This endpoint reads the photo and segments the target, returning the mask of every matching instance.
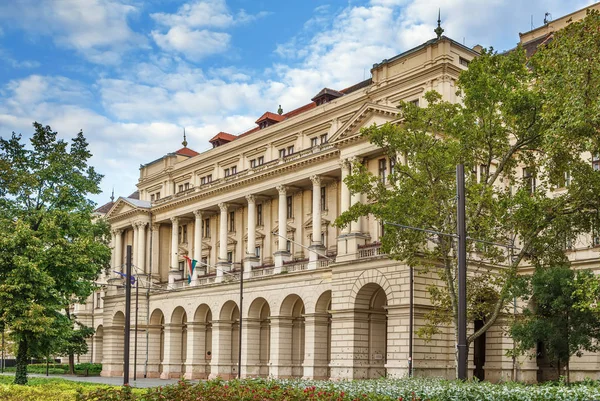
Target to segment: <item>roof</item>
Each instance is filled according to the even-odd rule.
[[[118,199],[122,199],[127,202],[137,207],[146,208],[150,208],[151,206],[151,202],[149,201],[140,200],[135,198],[128,198],[121,197]]]
[[[115,202],[111,201],[101,206],[94,210],[94,212],[98,213],[105,214],[111,209]]]
[[[535,54],[539,46],[543,45],[552,40],[553,36],[552,32],[542,36],[525,43],[521,46],[525,49],[526,53],[526,55],[528,58]]]
[[[131,194],[126,198],[130,199],[139,199],[139,191],[137,190]]]
[[[220,132],[208,141],[210,142],[214,142],[218,140],[232,141],[238,138],[236,137],[238,136],[223,132]]]
[[[278,122],[282,121],[286,118],[285,115],[281,115],[270,112],[266,112],[260,117],[256,121],[257,124],[262,121],[267,119]]]
[[[199,153],[193,150],[186,147],[185,147],[176,151],[175,154],[189,157],[193,157],[199,155]]]
[[[340,97],[344,95],[344,93],[328,88],[324,88],[316,94],[311,100],[314,101],[319,98],[325,95],[328,95],[336,97]]]

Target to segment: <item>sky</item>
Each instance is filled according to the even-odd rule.
[[[101,186],[103,193],[90,197],[100,205],[107,202],[114,187],[115,196],[127,196],[133,192],[139,176],[139,166],[181,148],[183,128],[187,132],[188,147],[200,152],[211,148],[208,140],[220,131],[237,134],[254,127],[254,121],[266,111],[276,112],[280,104],[285,112],[307,103],[323,87],[340,89],[369,78],[371,66],[433,38],[439,7],[445,35],[470,47],[478,44],[501,51],[513,48],[519,40],[519,33],[541,26],[546,12],[557,18],[593,3],[589,0],[444,0],[435,2],[427,0],[54,0],[0,1],[0,137],[8,138],[13,131],[31,138],[33,121],[51,126],[66,141],[82,130],[89,143],[93,156],[90,162],[104,177]]]

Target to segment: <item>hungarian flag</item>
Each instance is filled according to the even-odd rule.
[[[188,266],[188,284],[190,284],[192,279],[197,261],[188,257],[188,256],[183,255],[184,259],[186,259]]]

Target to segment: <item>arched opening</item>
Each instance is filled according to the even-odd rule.
[[[217,338],[213,337],[214,341],[213,354],[211,370],[211,377],[221,376],[224,378],[229,378],[237,376],[238,368],[239,342],[239,319],[240,317],[238,305],[233,301],[227,301],[223,306],[219,315],[218,330],[214,333]],[[215,325],[213,322],[213,330]]]
[[[155,309],[150,316],[150,324],[148,328],[148,356],[147,377],[155,378],[159,377],[163,370],[163,365],[165,350],[164,346],[165,342],[164,324],[165,322],[163,312],[159,309]]]
[[[93,341],[93,353],[91,363],[103,363],[103,346],[104,330],[103,325],[99,325],[96,329],[94,334]]]
[[[288,335],[287,346],[285,347],[286,339],[279,339],[284,349],[283,357],[287,357],[287,362],[284,358],[281,362],[285,364],[289,363],[292,377],[303,377],[303,366],[305,351],[305,310],[304,303],[298,295],[293,294],[286,297],[283,301],[280,312],[281,319],[280,325],[288,325],[289,329],[289,334],[287,329],[283,328],[280,329],[280,335]]]
[[[314,347],[312,351],[307,348],[307,355],[305,358],[305,363],[304,376],[308,378],[321,379],[326,379],[330,377],[330,372],[329,365],[331,361],[331,333],[332,317],[330,312],[331,308],[331,292],[329,289],[320,295],[315,306],[315,314],[306,318],[312,320],[310,327],[313,333],[308,332],[309,325],[307,323],[307,336],[311,335],[313,337]]]
[[[168,349],[167,358],[163,359],[163,370],[161,376],[163,378],[180,378],[185,370],[185,364],[187,353],[187,314],[183,308],[179,306],[172,313],[169,323],[165,329],[165,345]]]
[[[191,356],[191,360],[186,361],[188,368],[186,371],[186,377],[190,379],[206,379],[210,373],[210,362],[212,358],[212,314],[209,306],[205,304],[201,304],[196,310],[194,314],[192,330],[187,333],[190,339],[191,353],[187,353]]]
[[[246,356],[243,362],[244,369],[242,373],[245,377],[252,376],[258,376],[267,377],[269,374],[269,369],[271,338],[270,319],[270,308],[267,301],[263,298],[257,298],[251,303],[248,313],[248,318],[244,320],[244,349],[243,353]]]
[[[378,378],[386,376],[386,370],[385,365],[387,361],[387,297],[382,287],[377,284],[369,283],[362,287],[357,294],[355,304],[355,333],[354,333],[356,344],[354,351],[358,360],[365,361],[365,366],[366,377],[356,377],[359,378]]]

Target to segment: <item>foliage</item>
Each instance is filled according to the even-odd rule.
[[[81,363],[75,365],[75,374],[100,375],[102,368],[102,364]],[[69,365],[67,364],[50,363],[48,366],[49,374],[67,374],[69,370]],[[47,367],[45,363],[40,363],[36,364],[28,364],[27,369],[27,373],[46,374],[46,369]],[[10,372],[15,372],[15,367],[9,367],[4,370]]]
[[[108,227],[103,221],[92,221],[93,203],[85,197],[90,193],[98,193],[101,176],[87,163],[91,156],[86,140],[81,132],[69,143],[58,138],[49,126],[34,123],[35,131],[27,147],[20,135],[14,134],[8,139],[0,138],[0,248],[4,249],[0,256],[0,313],[18,347],[18,364],[16,382],[26,384],[25,367],[31,351],[40,352],[47,344],[43,340],[64,335],[74,329],[63,313],[74,302],[82,302],[92,293],[97,275],[110,259],[110,251],[107,245]]]
[[[567,367],[567,378],[569,378],[569,361],[572,355],[582,356],[583,351],[594,352],[600,350],[600,314],[590,309],[577,307],[582,302],[578,295],[588,293],[583,285],[593,283],[596,288],[599,280],[589,271],[574,271],[567,265],[537,269],[531,278],[531,292],[533,296],[533,306],[524,310],[522,317],[513,324],[510,331],[511,335],[519,345],[518,350],[524,353],[542,343],[544,347],[544,352],[549,356],[551,360],[557,362],[558,373],[561,374],[561,365]]]
[[[588,77],[598,83],[600,63],[578,62],[563,70],[552,63],[562,57],[561,65],[567,64],[581,52],[593,60],[598,60],[597,46],[585,47],[600,40],[598,13],[592,13],[584,22],[571,25],[564,33],[557,33],[552,44],[537,53],[533,60],[528,60],[521,46],[503,55],[485,49],[458,78],[457,87],[462,104],[443,101],[437,92],[425,93],[426,108],[400,101],[399,113],[402,123],[368,127],[361,132],[372,143],[382,148],[388,158],[397,162],[385,182],[368,171],[367,167],[358,162],[346,181],[352,193],[362,193],[366,202],[354,205],[336,220],[336,225],[344,226],[361,216],[369,215],[387,223],[382,241],[383,250],[396,259],[404,261],[424,274],[437,274],[445,286],[429,286],[430,297],[435,307],[428,315],[428,324],[419,330],[418,334],[427,339],[440,332],[440,327],[451,325],[457,328],[456,240],[446,235],[456,232],[456,164],[465,164],[466,179],[467,230],[469,237],[487,242],[469,241],[470,273],[467,286],[469,318],[485,320],[483,327],[467,336],[469,344],[494,324],[509,302],[525,289],[518,275],[519,267],[526,263],[541,267],[566,263],[564,246],[599,225],[599,208],[597,194],[600,189],[600,175],[593,173],[589,157],[582,157],[582,151],[597,153],[599,96],[598,85],[592,89],[580,84]],[[444,234],[433,234],[400,228],[392,224],[422,228]],[[494,246],[489,243],[517,245],[513,255],[505,246]],[[577,95],[572,99],[568,88],[576,89]],[[572,73],[576,82],[563,85],[570,78]],[[569,119],[569,128],[565,128],[564,119]],[[585,121],[591,112],[595,117]],[[504,267],[492,271],[491,266]],[[565,184],[567,173],[571,180]]]

